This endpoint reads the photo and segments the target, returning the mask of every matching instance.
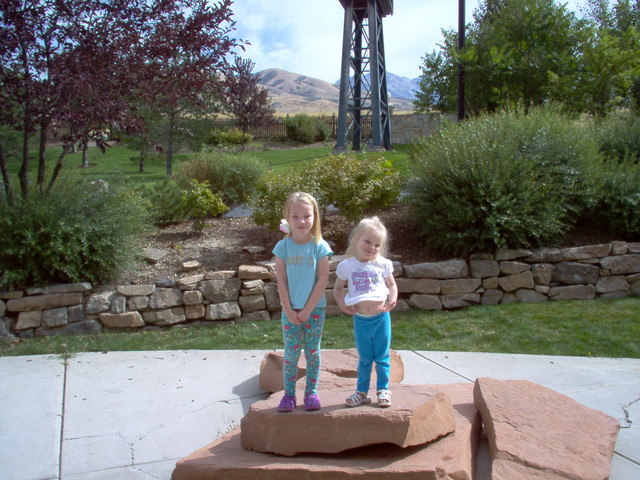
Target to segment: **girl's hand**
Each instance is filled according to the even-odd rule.
[[[301,324],[298,317],[299,317],[299,312],[295,310],[291,309],[284,309],[288,322],[297,325]]]
[[[341,305],[339,305],[340,310],[347,314],[353,316],[356,312],[355,306],[347,306],[343,304]]]
[[[396,305],[396,301],[392,301],[385,304],[382,309],[383,312],[388,312],[392,310]]]
[[[309,320],[311,312],[307,312],[306,309],[304,309],[297,313],[297,324],[301,325],[305,323]]]

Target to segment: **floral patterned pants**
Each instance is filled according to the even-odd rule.
[[[298,363],[301,353],[301,349],[304,348],[306,364],[306,383],[304,395],[316,394],[320,370],[320,348],[325,316],[325,308],[320,307],[313,310],[308,321],[301,325],[296,325],[289,322],[284,311],[282,315],[282,322],[284,342],[285,346],[284,351],[283,368],[284,390],[285,394],[294,396],[296,391],[296,381],[298,377]]]

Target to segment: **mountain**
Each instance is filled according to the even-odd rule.
[[[415,92],[419,90],[420,79],[418,78],[410,79],[406,77],[400,77],[387,71],[387,89],[392,98],[399,98],[411,100],[415,100],[416,98]]]
[[[392,98],[396,98],[410,100],[416,100],[415,92],[419,89],[419,78],[414,79],[410,79],[406,77],[401,77],[397,75],[387,72],[387,90]],[[339,89],[340,82],[339,80],[335,84]],[[364,78],[369,79],[369,74],[366,74]]]
[[[257,73],[260,77],[259,84],[265,86],[268,90],[277,113],[317,113],[326,114],[337,113],[339,100],[339,88],[328,82],[279,69],[266,69]]]
[[[268,69],[258,72],[260,79],[258,83],[267,88],[277,113],[287,113],[294,114],[298,113],[337,114],[339,103],[339,82],[332,84],[319,79],[279,69]],[[412,101],[415,97],[414,93],[417,88],[418,79],[412,80],[394,75],[387,72],[387,88],[391,95],[391,103],[396,111],[413,111]]]

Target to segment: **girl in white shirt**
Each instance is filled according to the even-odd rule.
[[[368,394],[373,363],[376,363],[378,407],[391,407],[391,394],[389,388],[391,324],[389,311],[395,307],[397,299],[397,288],[393,274],[393,263],[386,258],[387,230],[377,217],[362,219],[352,232],[346,254],[350,257],[338,263],[334,295],[337,303],[342,311],[353,316],[356,347],[359,355],[357,388],[355,393],[346,399],[346,407],[353,407],[372,402]],[[348,288],[346,295],[344,291],[345,283]]]

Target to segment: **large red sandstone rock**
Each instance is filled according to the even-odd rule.
[[[474,388],[475,405],[481,413],[488,439],[492,462],[492,480],[532,479],[557,480],[599,480],[609,478],[610,462],[619,428],[617,420],[601,412],[587,407],[564,395],[539,385],[523,380],[500,381],[488,378],[478,378]]]
[[[473,384],[464,384],[438,385],[418,387],[430,391],[434,388],[446,394],[454,406],[455,433],[446,436],[437,441],[421,446],[403,448],[389,444],[370,446],[330,455],[310,454],[293,457],[286,457],[244,450],[241,446],[241,436],[239,428],[177,462],[171,480],[294,480],[345,480],[350,478],[396,480],[472,480],[475,457],[481,429],[481,421],[473,402]]]
[[[342,378],[357,379],[357,371],[358,355],[356,349],[346,349],[344,350],[322,350],[321,357],[321,370]],[[283,377],[282,373],[283,361],[283,351],[268,352],[263,359],[260,369],[260,388],[272,393],[278,392],[283,389]],[[400,383],[404,377],[404,365],[401,356],[396,352],[391,350],[391,364],[390,383]],[[303,352],[299,364],[298,378],[302,378],[306,372],[306,364]],[[375,367],[372,373],[372,385],[375,385]]]
[[[292,413],[283,414],[276,411],[282,394],[272,395],[269,399],[254,403],[241,422],[241,442],[244,449],[289,456],[305,453],[337,453],[350,449],[374,444],[389,443],[404,447],[419,445],[433,441],[454,431],[455,427],[453,408],[448,396],[434,389],[405,385],[392,385],[393,406],[381,410],[375,403],[354,408],[345,408],[344,401],[354,390],[323,390],[319,392],[324,407],[320,410],[307,413],[300,404]]]

